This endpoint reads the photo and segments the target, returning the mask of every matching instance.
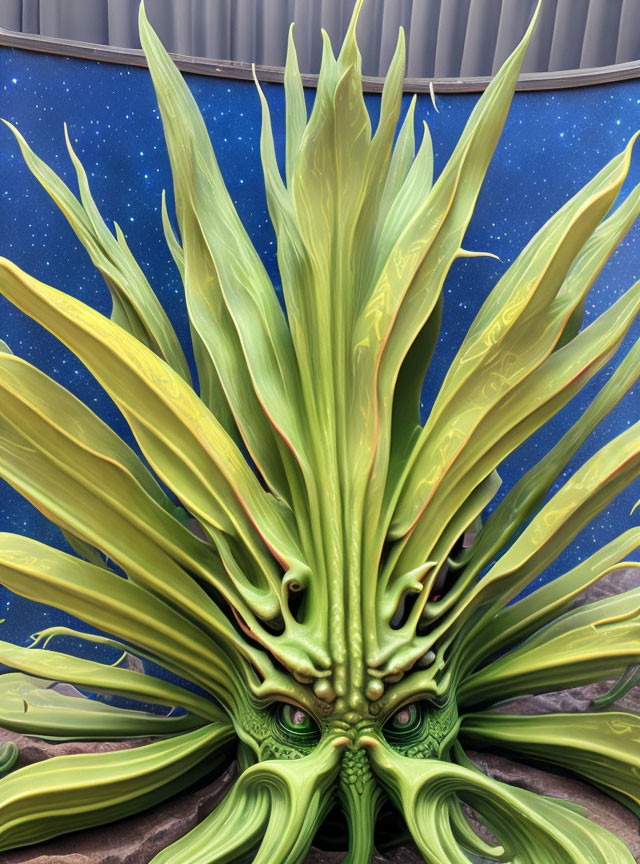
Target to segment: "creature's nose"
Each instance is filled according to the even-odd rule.
[[[343,748],[348,747],[355,743],[355,748],[373,749],[378,746],[378,742],[374,737],[367,735],[362,735],[354,741],[346,736],[340,736],[334,739],[333,746],[337,748]]]

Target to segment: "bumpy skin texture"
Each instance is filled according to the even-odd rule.
[[[640,423],[632,426],[586,461],[550,498],[550,490],[587,437],[640,376],[640,343],[632,346],[581,418],[505,496],[484,525],[479,518],[501,485],[497,467],[615,356],[640,309],[640,283],[630,287],[602,316],[581,329],[585,299],[601,268],[640,212],[640,188],[613,207],[627,173],[634,140],[540,229],[486,298],[423,424],[419,395],[439,333],[444,278],[456,258],[474,255],[461,246],[491,155],[498,142],[533,25],[478,102],[453,153],[435,184],[428,130],[416,152],[413,102],[399,128],[405,55],[402,32],[387,78],[374,134],[362,94],[356,31],[360,0],[337,58],[327,40],[313,110],[308,114],[291,36],[285,78],[286,162],[280,174],[265,97],[260,145],[268,204],[275,230],[286,315],[226,190],[201,116],[190,92],[141,11],[140,33],[160,108],[173,175],[177,237],[163,206],[164,233],[184,283],[198,383],[194,386],[183,348],[119,228],[112,235],[94,204],[83,167],[67,141],[79,181],[79,200],[13,129],[29,169],[59,205],[106,281],[114,301],[111,319],[0,259],[0,292],[72,349],[120,408],[145,460],[56,382],[0,344],[0,474],[64,531],[74,556],[17,535],[0,535],[0,583],[24,596],[64,609],[105,636],[48,627],[28,649],[0,642],[0,662],[16,671],[0,676],[0,725],[52,739],[156,738],[131,750],[59,757],[11,772],[15,752],[0,757],[0,852],[130,815],[172,795],[237,757],[240,775],[227,796],[200,825],[156,856],[153,864],[298,864],[333,807],[342,809],[347,864],[368,864],[374,854],[375,828],[393,804],[428,864],[465,864],[471,855],[516,864],[632,864],[625,845],[574,809],[484,776],[465,756],[464,746],[488,746],[574,772],[640,812],[639,718],[606,706],[636,682],[640,654],[640,593],[635,589],[572,609],[573,599],[606,573],[614,573],[640,544],[640,529],[632,527],[552,583],[516,599],[624,487],[640,475]],[[490,711],[500,701],[614,678],[620,681],[592,714],[521,717]],[[177,709],[163,715],[74,697],[51,682]],[[95,642],[115,651],[112,666],[53,649],[60,636]],[[173,683],[119,663],[128,654],[151,660],[174,673]],[[469,804],[498,840],[492,848],[470,831],[461,804]]]

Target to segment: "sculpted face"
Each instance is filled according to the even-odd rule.
[[[373,852],[376,818],[389,800],[401,806],[391,773],[385,769],[386,761],[399,766],[404,760],[440,762],[447,759],[456,739],[460,724],[454,688],[439,693],[436,657],[432,651],[416,669],[375,678],[375,670],[363,668],[361,655],[355,648],[365,640],[354,639],[354,644],[345,643],[344,662],[329,668],[325,677],[303,683],[297,679],[306,677],[294,670],[290,701],[272,700],[261,706],[249,700],[235,717],[236,730],[241,741],[241,763],[246,766],[280,769],[283,762],[291,762],[297,781],[293,797],[310,784],[320,791],[324,783],[324,804],[315,811],[315,829],[322,844],[324,833],[321,818],[337,795],[351,836],[336,837],[336,827],[332,827],[330,842],[338,848],[350,845],[353,860],[365,862]],[[365,627],[361,618],[350,621],[350,631],[356,634]],[[396,829],[401,836],[402,827],[396,810]],[[359,658],[360,669],[353,668]]]

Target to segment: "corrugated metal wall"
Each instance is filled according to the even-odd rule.
[[[408,76],[413,77],[449,77],[487,75],[495,71],[521,36],[535,6],[535,0],[368,0],[362,15],[359,35],[365,75],[384,75],[396,41],[398,26],[404,26],[408,39]],[[280,66],[284,64],[288,24],[296,20],[296,38],[302,71],[317,72],[320,58],[320,27],[327,29],[334,43],[338,43],[346,27],[355,0],[146,0],[147,12],[169,50],[184,54]],[[528,73],[603,66],[640,59],[640,0],[545,0],[540,22],[523,69]],[[0,26],[42,35],[126,47],[139,47],[136,30],[137,0],[0,0]]]

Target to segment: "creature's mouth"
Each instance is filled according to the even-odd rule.
[[[342,807],[337,801],[331,809],[319,827],[314,837],[313,845],[322,851],[333,852],[344,852],[348,851],[349,843],[349,833],[347,820]]]
[[[378,851],[384,852],[411,841],[411,836],[403,816],[386,794],[381,799],[380,808],[375,825],[374,845]],[[342,852],[348,852],[349,844],[349,831],[346,816],[340,803],[336,802],[319,827],[314,837],[313,846],[322,851],[337,853]]]
[[[380,852],[384,852],[402,845],[411,841],[411,835],[403,816],[386,794],[382,800],[380,810],[375,824],[374,839],[375,848]]]

